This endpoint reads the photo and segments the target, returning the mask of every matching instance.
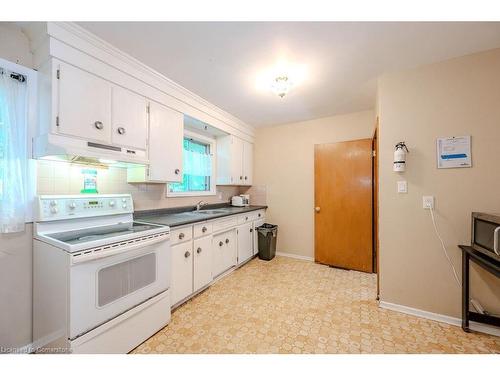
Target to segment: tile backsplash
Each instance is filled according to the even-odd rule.
[[[134,200],[135,210],[153,209],[193,205],[202,200],[209,203],[225,203],[234,195],[240,194],[240,188],[229,186],[217,186],[217,194],[212,196],[184,197],[166,197],[166,184],[127,184],[127,172],[125,168],[109,167],[109,168],[84,165],[58,161],[37,160],[37,194],[79,194],[83,187],[83,169],[95,169],[97,173],[97,189],[100,194],[125,193],[131,193]]]

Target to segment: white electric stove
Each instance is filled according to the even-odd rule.
[[[89,353],[127,353],[168,323],[170,319],[170,231],[168,226],[133,222],[133,198],[127,194],[111,195],[88,195],[54,196],[44,195],[38,197],[38,219],[34,227],[33,331],[35,347],[42,351]]]

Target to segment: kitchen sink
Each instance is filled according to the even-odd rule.
[[[204,210],[192,211],[193,214],[204,214],[208,215],[219,214],[223,214],[229,212],[225,209],[211,209],[213,210],[208,209],[206,210]]]

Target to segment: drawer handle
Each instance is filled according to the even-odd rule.
[[[175,169],[174,173],[177,175],[179,175],[180,171],[180,169]]]
[[[229,239],[226,239],[225,242],[227,245],[229,243]]]
[[[186,251],[184,255],[185,257],[186,258],[187,258],[191,255],[189,251]]]
[[[184,233],[180,233],[178,237],[179,239],[183,239],[185,236],[185,234]]]
[[[222,246],[223,246],[224,243],[221,241],[219,243],[220,248]]]
[[[200,247],[198,249],[197,247],[197,252],[199,255],[202,251],[202,248]]]
[[[99,130],[102,130],[104,127],[103,123],[100,121],[96,121],[94,124],[95,128]]]
[[[204,234],[207,230],[207,228],[205,227],[204,228],[203,226],[202,231]]]
[[[124,127],[118,127],[117,130],[118,134],[122,135],[126,133],[126,131]]]

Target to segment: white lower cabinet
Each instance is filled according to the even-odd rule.
[[[171,277],[171,305],[174,305],[188,296],[193,293],[193,260],[192,241],[182,243],[171,246],[172,255],[171,260],[172,264]]]
[[[212,236],[206,236],[201,238],[193,240],[193,250],[194,254],[193,263],[193,283],[194,291],[198,291],[207,285],[213,280],[212,273]]]
[[[213,276],[215,277],[221,274],[236,264],[237,255],[236,238],[235,228],[227,231],[217,234],[213,236]]]
[[[248,222],[248,223],[241,225],[237,227],[237,263],[240,264],[250,259],[253,255],[253,244],[254,240],[253,231],[254,231],[253,226],[253,222]]]

